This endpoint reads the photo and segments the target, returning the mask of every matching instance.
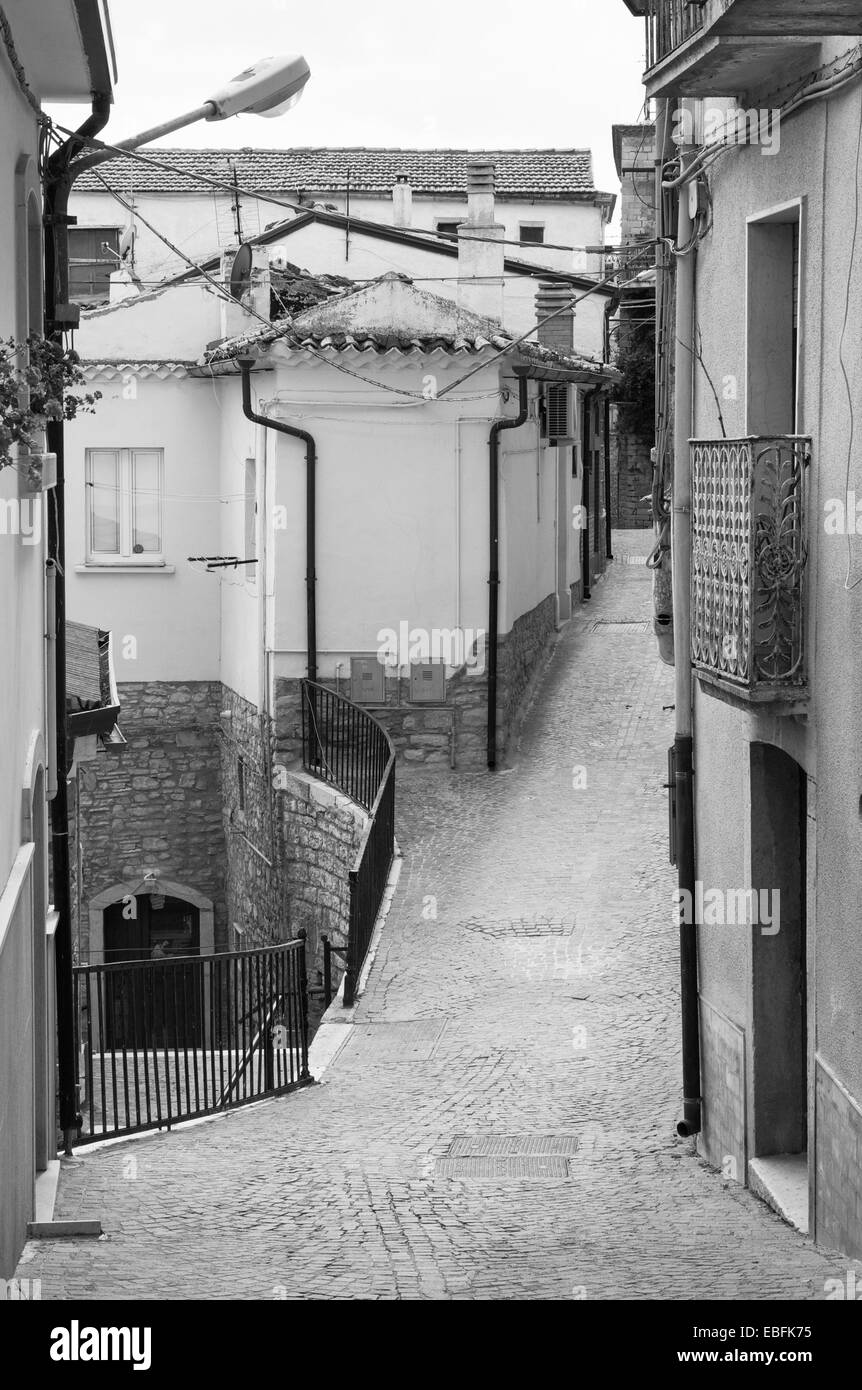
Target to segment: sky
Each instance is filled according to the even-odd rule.
[[[281,118],[239,117],[228,121],[197,124],[161,143],[186,147],[386,146],[480,148],[591,148],[597,188],[619,193],[611,142],[611,125],[636,122],[643,104],[644,26],[619,0],[438,0],[316,0],[257,0],[242,5],[228,0],[145,0],[110,0],[119,75],[111,119],[103,138],[120,140],[201,104],[209,94],[255,59],[275,53],[301,52],[313,72],[299,105]],[[81,123],[87,108],[51,107],[51,113],[69,127]]]

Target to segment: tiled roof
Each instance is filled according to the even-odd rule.
[[[141,152],[175,166],[172,172],[129,158],[116,157],[108,171],[111,184],[140,193],[199,193],[205,186],[194,177],[198,173],[214,179],[231,179],[234,164],[240,185],[265,193],[300,194],[344,191],[349,173],[352,192],[390,194],[398,174],[406,173],[415,194],[466,196],[466,172],[469,159],[486,160],[495,163],[497,196],[512,198],[579,198],[596,194],[589,149],[550,149],[486,151],[347,148],[314,148],[282,150],[196,150],[155,148]],[[104,191],[103,184],[88,170],[76,180],[75,192]]]

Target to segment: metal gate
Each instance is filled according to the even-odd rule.
[[[204,956],[177,957],[75,968],[78,1082],[81,1117],[80,1143],[159,1128],[311,1084],[308,1068],[308,996],[304,931],[292,942],[269,948]]]

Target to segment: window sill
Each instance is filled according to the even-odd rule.
[[[176,566],[168,565],[103,564],[86,564],[74,566],[75,574],[108,574],[115,575],[128,573],[138,575],[144,574],[167,575],[172,575],[176,573]]]

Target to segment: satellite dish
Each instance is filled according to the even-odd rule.
[[[230,292],[235,300],[240,301],[250,287],[253,260],[252,249],[249,244],[243,244],[239,249],[233,261],[230,274]]]

